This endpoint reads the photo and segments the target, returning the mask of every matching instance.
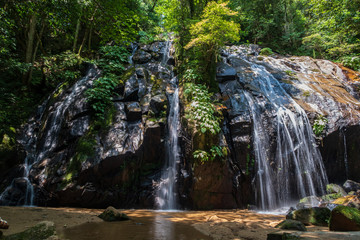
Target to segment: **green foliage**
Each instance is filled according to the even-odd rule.
[[[100,119],[104,119],[104,114],[105,112],[112,103],[112,96],[115,94],[114,91],[115,88],[118,84],[117,80],[113,78],[109,77],[100,77],[94,81],[93,86],[92,88],[87,90],[86,93],[87,99],[91,105],[91,106],[95,113],[95,116]]]
[[[217,56],[221,47],[223,47],[226,43],[240,40],[239,39],[239,25],[232,21],[230,19],[238,14],[227,7],[228,2],[222,2],[218,3],[214,1],[210,1],[205,7],[201,16],[201,21],[191,25],[190,29],[191,39],[184,48],[188,50],[193,48],[195,58],[199,63],[196,71],[200,73],[205,84],[209,86],[215,86],[215,77]]]
[[[268,48],[262,48],[260,52],[260,55],[263,55],[268,56],[273,54],[273,53],[272,49]]]
[[[213,145],[215,146],[212,146],[209,152],[202,150],[197,150],[193,152],[193,157],[198,160],[199,160],[201,164],[203,164],[209,161],[212,161],[218,157],[221,159],[225,158],[227,155],[228,154],[227,149],[228,148],[224,147]]]
[[[105,112],[107,110],[112,106],[112,97],[116,94],[115,90],[118,85],[123,83],[121,75],[125,71],[125,66],[128,62],[129,57],[129,53],[127,49],[121,46],[105,46],[100,48],[101,58],[96,62],[103,71],[103,76],[95,80],[92,88],[87,90],[86,93],[87,99],[91,106],[97,119],[104,120]]]
[[[328,122],[328,118],[327,120],[323,115],[318,115],[318,116],[315,120],[314,122],[313,129],[315,135],[318,136],[322,135],[323,132]]]
[[[342,57],[340,61],[341,61],[341,62],[344,66],[352,69],[356,71],[360,71],[360,56],[344,56],[346,57]]]
[[[40,66],[46,79],[46,83],[48,86],[55,87],[61,82],[72,82],[77,79],[81,77],[81,65],[85,59],[81,58],[79,55],[75,54],[70,51],[67,51],[62,53],[42,58],[42,66]],[[40,80],[35,78],[33,84],[40,84],[41,78]]]
[[[185,117],[194,128],[204,134],[209,131],[211,134],[215,134],[219,133],[221,129],[219,124],[220,124],[222,117],[221,113],[217,111],[211,98],[212,94],[209,93],[205,85],[189,83],[185,84],[184,96],[188,104],[185,110]]]

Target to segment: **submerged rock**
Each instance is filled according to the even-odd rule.
[[[7,236],[6,235],[6,240],[20,240],[18,239],[25,240],[38,240],[55,239],[59,239],[56,235],[55,226],[54,222],[47,221],[43,221],[30,228],[23,232],[14,234]]]
[[[338,206],[331,212],[331,216],[329,224],[329,227],[331,231],[360,231],[360,210],[354,208],[343,206]]]
[[[330,218],[331,211],[327,208],[313,207],[315,208],[309,208],[296,210],[290,213],[286,216],[286,219],[290,219],[299,221],[306,225],[310,225],[310,224],[314,225],[323,226],[327,226]]]
[[[294,220],[288,219],[286,219],[275,226],[275,228],[277,228],[285,230],[294,230],[303,231],[307,231],[306,227],[305,226],[302,222]]]
[[[108,222],[117,221],[121,221],[130,220],[130,219],[126,214],[119,211],[114,208],[115,207],[109,206],[105,211],[98,216],[99,218],[103,219],[103,220]]]

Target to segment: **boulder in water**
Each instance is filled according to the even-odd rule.
[[[359,210],[355,208],[344,206],[338,206],[331,212],[331,216],[329,224],[329,227],[331,231],[360,231],[360,210]]]
[[[327,226],[330,217],[331,211],[327,208],[313,207],[315,208],[309,208],[296,210],[290,213],[286,216],[286,219],[290,219],[299,221],[306,225],[311,225],[309,224],[320,226]]]
[[[28,229],[22,232],[10,235],[6,237],[6,239],[11,240],[16,240],[20,239],[25,240],[34,240],[53,239],[57,239],[56,234],[55,226],[54,222],[47,221],[43,221]]]
[[[360,190],[360,183],[350,180],[347,180],[343,185],[343,186],[345,190],[345,191],[349,193],[349,192],[353,191],[357,192],[356,191]]]
[[[114,208],[115,207],[109,206],[105,211],[98,216],[100,218],[107,222],[118,221],[130,220],[130,219],[126,214],[119,211]]]
[[[355,195],[349,195],[337,199],[332,202],[334,204],[342,205],[350,207],[354,207],[355,208],[360,209],[360,197]]]
[[[303,231],[307,231],[306,227],[305,226],[302,222],[294,220],[288,219],[286,219],[275,226],[275,228],[277,228],[285,230],[294,230]]]

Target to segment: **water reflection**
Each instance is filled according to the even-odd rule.
[[[63,238],[71,240],[95,240],[104,239],[109,240],[146,239],[163,240],[172,239],[177,240],[212,239],[198,231],[190,225],[185,223],[177,222],[172,222],[172,212],[168,212],[150,211],[142,217],[131,217],[131,221],[115,222],[88,223],[67,229],[64,229],[61,235]]]

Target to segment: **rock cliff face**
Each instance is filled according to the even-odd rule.
[[[117,89],[117,95],[113,97],[113,106],[106,115],[106,120],[98,124],[91,119],[89,106],[85,96],[86,89],[91,88],[93,80],[100,76],[101,72],[93,66],[90,67],[85,77],[72,86],[68,87],[59,87],[40,108],[37,115],[24,127],[24,134],[20,141],[28,155],[25,164],[18,167],[14,174],[5,179],[2,183],[3,190],[8,186],[1,196],[2,204],[16,205],[31,204],[27,199],[32,193],[34,198],[33,204],[38,205],[96,207],[104,207],[111,205],[118,207],[154,207],[153,183],[159,180],[161,168],[164,162],[167,102],[166,94],[172,90],[171,80],[173,76],[172,67],[162,60],[171,62],[171,58],[165,57],[168,53],[165,42],[157,42],[152,44],[139,47],[132,59],[135,65],[129,67],[125,74],[127,78],[124,85],[119,85]],[[30,170],[21,170],[25,167]],[[27,181],[31,184],[29,188]]]
[[[270,208],[290,200],[321,191],[326,181],[325,171],[330,182],[344,182],[347,178],[360,182],[360,135],[359,74],[328,61],[314,59],[307,57],[259,56],[259,47],[251,45],[227,47],[222,53],[223,61],[218,66],[217,77],[220,91],[217,96],[225,106],[222,132],[219,137],[221,145],[229,147],[230,153],[226,161],[194,166],[191,161],[193,144],[185,130],[180,128],[180,160],[177,172],[177,195],[181,208],[203,209],[247,207],[249,203],[265,208]],[[74,84],[60,86],[39,109],[37,114],[27,124],[19,141],[27,155],[25,163],[16,167],[5,176],[0,186],[2,204],[15,205],[29,204],[40,205],[93,207],[102,208],[109,206],[122,207],[152,208],[156,205],[154,201],[166,155],[169,96],[173,94],[176,81],[172,68],[175,59],[168,55],[170,45],[165,42],[157,42],[138,47],[124,76],[124,84],[117,87],[117,96],[113,96],[113,106],[101,124],[91,119],[89,106],[85,99],[85,91],[92,87],[92,82],[102,74],[96,67],[90,66],[85,77]],[[310,128],[321,114],[327,119],[322,136],[315,139]],[[324,163],[319,162],[320,152]],[[263,183],[266,178],[270,184]]]
[[[259,50],[256,45],[228,47],[222,54],[223,62],[219,64],[217,76],[222,97],[227,110],[226,120],[228,124],[224,126],[232,156],[231,162],[235,164],[239,170],[238,176],[247,179],[247,183],[234,181],[233,189],[237,189],[239,185],[244,185],[256,192],[251,201],[259,206],[264,205],[268,207],[279,205],[276,201],[284,202],[305,194],[318,193],[326,182],[326,175],[324,180],[317,179],[320,175],[324,175],[321,164],[315,162],[320,156],[311,145],[319,146],[328,178],[332,182],[343,182],[347,179],[358,179],[359,157],[360,151],[355,147],[359,140],[358,134],[360,119],[359,84],[359,74],[326,60],[316,60],[309,57],[286,57],[277,55],[267,56],[258,56]],[[307,120],[313,125],[320,116],[324,116],[322,137],[315,142],[306,127]],[[258,187],[261,181],[270,181],[274,183],[268,186]],[[308,139],[307,147],[303,148],[304,142],[300,139]],[[280,192],[285,190],[289,184],[286,194],[288,199]],[[287,166],[291,174],[282,173]],[[241,195],[246,201],[251,200],[247,195]],[[258,160],[262,158],[266,159],[263,165]],[[270,196],[273,190],[278,196]],[[303,175],[301,179],[295,180],[299,175]],[[275,198],[275,203],[271,203],[271,198]],[[307,116],[300,117],[303,111]],[[301,166],[309,159],[312,161]],[[305,186],[303,191],[299,185]],[[304,138],[299,137],[304,132]],[[313,184],[308,180],[313,178]],[[288,157],[291,153],[296,156]],[[265,202],[260,202],[265,198]]]

